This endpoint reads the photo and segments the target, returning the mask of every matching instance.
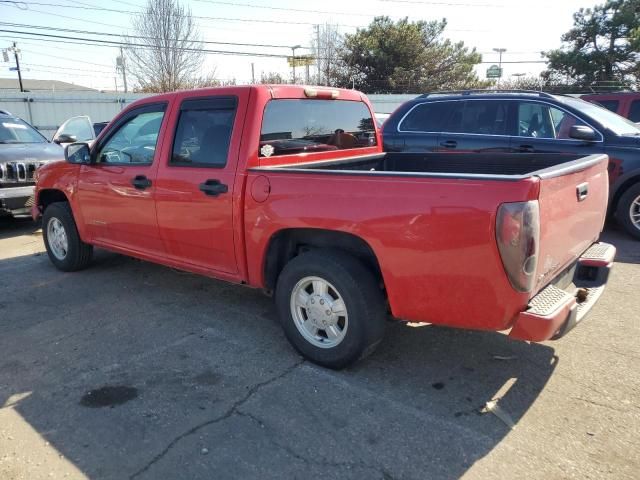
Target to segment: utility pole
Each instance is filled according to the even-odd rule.
[[[255,75],[254,64],[252,61],[251,66],[252,85],[253,84],[255,84]]]
[[[117,67],[121,70],[122,74],[123,81],[124,87],[124,93],[127,93],[128,91],[126,75],[126,70],[125,57],[123,52],[123,48],[121,45],[120,50],[120,58]]]
[[[296,45],[291,47],[292,51],[292,58],[293,78],[293,84],[296,84],[296,63],[295,50],[303,47],[299,46],[301,45]]]
[[[319,24],[314,26],[316,31],[316,61],[318,78],[317,79],[318,85],[322,85],[322,78],[320,65],[320,26]]]
[[[19,61],[19,57],[18,55],[20,51],[17,47],[17,46],[16,42],[13,42],[13,46],[8,50],[11,50],[14,54],[14,55],[16,66],[15,68],[17,72],[18,76],[19,84],[20,88],[20,92],[24,92],[24,91],[21,72]]]

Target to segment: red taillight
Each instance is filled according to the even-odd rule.
[[[513,288],[521,292],[530,292],[534,286],[539,246],[539,204],[536,200],[527,202],[505,203],[499,207],[496,223],[496,233],[498,246],[505,271]]]

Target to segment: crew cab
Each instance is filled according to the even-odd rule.
[[[18,117],[4,110],[0,110],[0,216],[29,216],[33,205],[34,179],[35,171],[42,165],[53,160],[62,160],[64,154],[61,147],[50,142],[32,126]]]
[[[640,92],[613,92],[609,93],[600,93],[581,95],[582,99],[599,105],[637,124],[640,123]]]
[[[510,90],[468,90],[466,91],[431,93],[423,95],[400,106],[383,125],[383,134],[386,150],[397,152],[445,152],[451,155],[473,152],[513,153],[526,155],[532,153],[550,153],[570,155],[608,154],[610,160],[609,169],[610,192],[609,212],[630,235],[640,240],[640,126],[595,104],[567,95],[554,95],[542,92]]]
[[[485,330],[506,331],[515,339],[541,341],[560,337],[581,321],[603,291],[616,248],[598,241],[605,217],[608,193],[607,156],[519,155],[470,154],[457,157],[435,153],[385,153],[368,98],[356,91],[318,87],[253,85],[177,92],[142,99],[128,107],[108,125],[91,147],[79,142],[66,146],[66,162],[48,165],[39,170],[34,217],[43,216],[43,237],[50,261],[62,271],[80,270],[89,264],[94,246],[176,268],[266,290],[274,295],[284,332],[294,347],[312,362],[339,369],[370,353],[382,339],[388,315],[403,320]]]

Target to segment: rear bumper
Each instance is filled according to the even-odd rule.
[[[15,215],[31,215],[31,208],[34,203],[34,186],[25,186],[23,187],[18,187],[0,188],[0,213],[9,213]]]
[[[615,257],[616,250],[614,246],[606,243],[595,243],[579,258],[575,266],[572,282],[569,287],[561,288],[555,285],[547,286],[531,299],[526,310],[520,313],[516,319],[509,335],[513,338],[530,341],[542,341],[561,338],[583,320],[597,301],[603,292]]]

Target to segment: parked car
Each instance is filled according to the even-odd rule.
[[[94,130],[95,138],[97,138],[102,131],[107,126],[109,122],[94,122],[92,125]]]
[[[76,142],[83,142],[92,143],[106,126],[109,122],[99,122],[93,123],[89,116],[75,116],[65,121],[58,129],[52,138],[53,142],[63,146]]]
[[[370,104],[360,92],[319,87],[253,85],[177,92],[141,99],[124,110],[92,146],[79,142],[66,147],[66,163],[50,164],[39,172],[34,218],[43,215],[43,238],[50,260],[59,270],[74,271],[88,266],[95,246],[165,265],[273,292],[285,334],[296,349],[314,362],[332,368],[344,367],[371,352],[382,339],[388,310],[398,319],[485,330],[509,330],[512,338],[538,341],[561,337],[582,319],[601,295],[616,248],[597,241],[605,219],[607,192],[607,155],[466,154],[453,161],[448,153],[383,153]],[[316,143],[319,149],[281,149],[282,141]]]
[[[41,165],[54,160],[63,160],[64,156],[63,149],[59,146],[51,143],[33,127],[23,120],[3,110],[0,114],[0,216],[12,215],[16,216],[29,215],[32,206],[35,181],[34,176],[36,171]]]
[[[388,113],[377,113],[376,111],[375,116],[375,117],[378,127],[382,127],[383,123],[389,118],[390,114]]]
[[[618,93],[595,94],[582,95],[581,99],[598,104],[603,107],[628,119],[637,124],[640,123],[640,92],[616,92]]]
[[[635,124],[599,106],[574,97],[526,91],[465,91],[423,95],[400,106],[383,125],[384,149],[395,152],[446,152],[451,155],[469,152],[515,153],[526,155],[533,153],[551,153],[573,155],[607,154],[610,158],[609,170],[610,192],[609,211],[629,234],[640,240],[640,128]]]

